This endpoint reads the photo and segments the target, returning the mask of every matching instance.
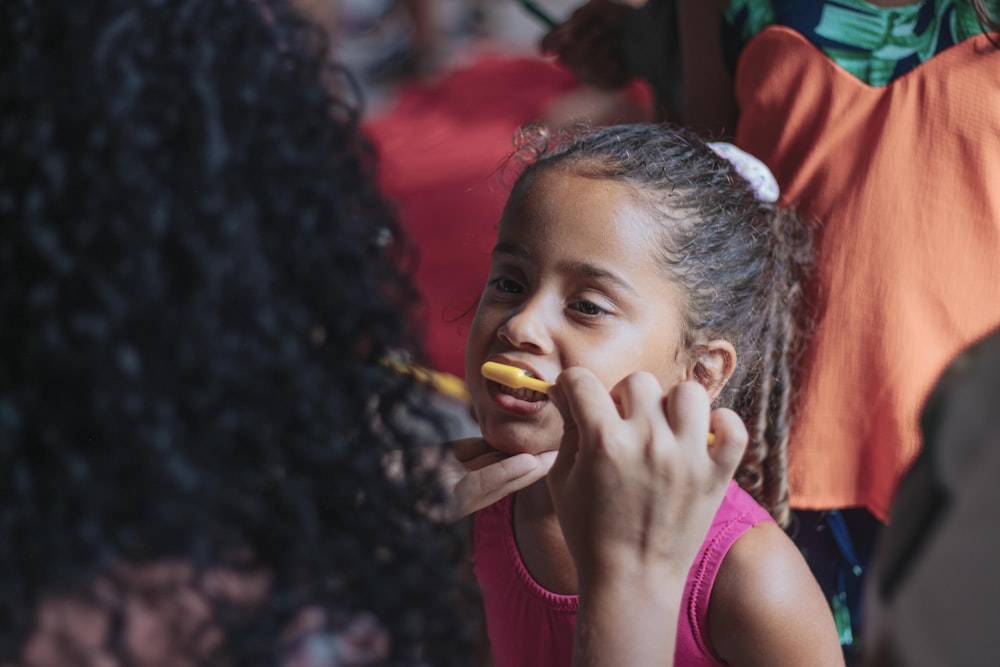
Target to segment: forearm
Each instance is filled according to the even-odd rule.
[[[585,586],[581,580],[580,599],[574,643],[573,667],[649,667],[659,665],[673,665],[677,626],[685,579],[683,573],[654,576],[648,572],[632,577],[607,577],[603,583]],[[685,568],[674,568],[679,572]]]
[[[724,59],[720,31],[723,14],[727,4],[726,0],[678,0],[677,6],[682,68],[682,93],[685,124],[715,139],[733,136],[738,116],[731,75]]]

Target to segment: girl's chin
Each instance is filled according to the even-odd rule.
[[[512,455],[525,454],[537,455],[549,450],[541,449],[535,449],[520,447],[506,447],[493,445],[495,449],[506,454]]]
[[[513,455],[525,453],[535,455],[540,454],[551,449],[558,449],[558,442],[553,447],[537,446],[530,445],[538,442],[537,437],[533,438],[527,437],[517,437],[505,430],[503,433],[491,433],[488,428],[483,431],[483,436],[487,443],[497,450],[506,454]]]

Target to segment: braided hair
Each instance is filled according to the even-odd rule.
[[[670,125],[640,124],[604,127],[589,132],[572,127],[566,137],[552,139],[543,129],[528,126],[515,139],[518,156],[528,163],[515,182],[512,200],[542,169],[564,169],[591,178],[612,180],[628,185],[664,227],[659,253],[667,273],[683,292],[682,335],[686,351],[695,352],[700,341],[728,339],[737,351],[737,367],[717,399],[718,405],[733,408],[747,423],[751,440],[735,479],[783,525],[788,522],[787,449],[791,423],[796,364],[806,330],[803,287],[811,257],[810,229],[783,207],[760,200],[751,186],[726,159],[719,156],[693,131]]]
[[[379,363],[391,351],[404,350],[421,360],[412,317],[419,300],[412,282],[413,253],[375,182],[375,156],[360,127],[349,76],[329,62],[325,37],[281,0],[82,0],[66,3],[7,0],[0,7],[0,241],[0,664],[19,664],[43,623],[45,600],[71,599],[101,610],[109,625],[97,648],[130,665],[129,622],[124,603],[135,587],[134,568],[180,562],[186,584],[212,612],[189,634],[182,664],[280,666],[297,650],[290,632],[308,609],[315,637],[335,637],[359,618],[373,618],[390,640],[381,665],[461,665],[472,634],[457,605],[466,593],[457,576],[463,545],[456,527],[429,520],[427,512],[446,498],[436,470],[426,464],[427,439],[413,433],[441,432],[442,421],[412,382]],[[255,597],[219,592],[219,572],[267,583]],[[65,646],[59,664],[90,664],[81,651]]]

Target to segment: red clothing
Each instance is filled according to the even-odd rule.
[[[509,496],[475,514],[474,570],[481,589],[495,667],[570,667],[578,600],[576,595],[559,595],[542,588],[527,571],[516,546],[512,517],[513,496]],[[738,538],[758,523],[773,520],[768,513],[732,481],[688,576],[679,620],[674,664],[691,667],[723,665],[707,643],[708,604],[714,581],[725,555]]]
[[[1000,58],[984,36],[973,37],[944,51],[885,86],[872,87],[844,71],[796,31],[772,25],[754,37],[742,53],[736,73],[736,93],[741,115],[735,143],[762,159],[772,169],[783,191],[783,200],[820,225],[816,283],[812,288],[820,319],[805,360],[806,370],[789,456],[791,505],[802,510],[864,506],[884,521],[898,481],[919,450],[918,414],[928,392],[949,361],[970,343],[1000,325]]]

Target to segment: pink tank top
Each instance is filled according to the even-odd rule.
[[[542,588],[529,574],[521,558],[515,541],[512,517],[512,495],[475,514],[474,570],[481,589],[495,667],[570,667],[578,601],[577,595],[557,595]],[[748,530],[759,523],[772,520],[769,514],[735,483],[731,484],[688,576],[679,620],[674,664],[690,667],[723,665],[707,642],[708,605],[713,584],[724,557],[736,540]]]

